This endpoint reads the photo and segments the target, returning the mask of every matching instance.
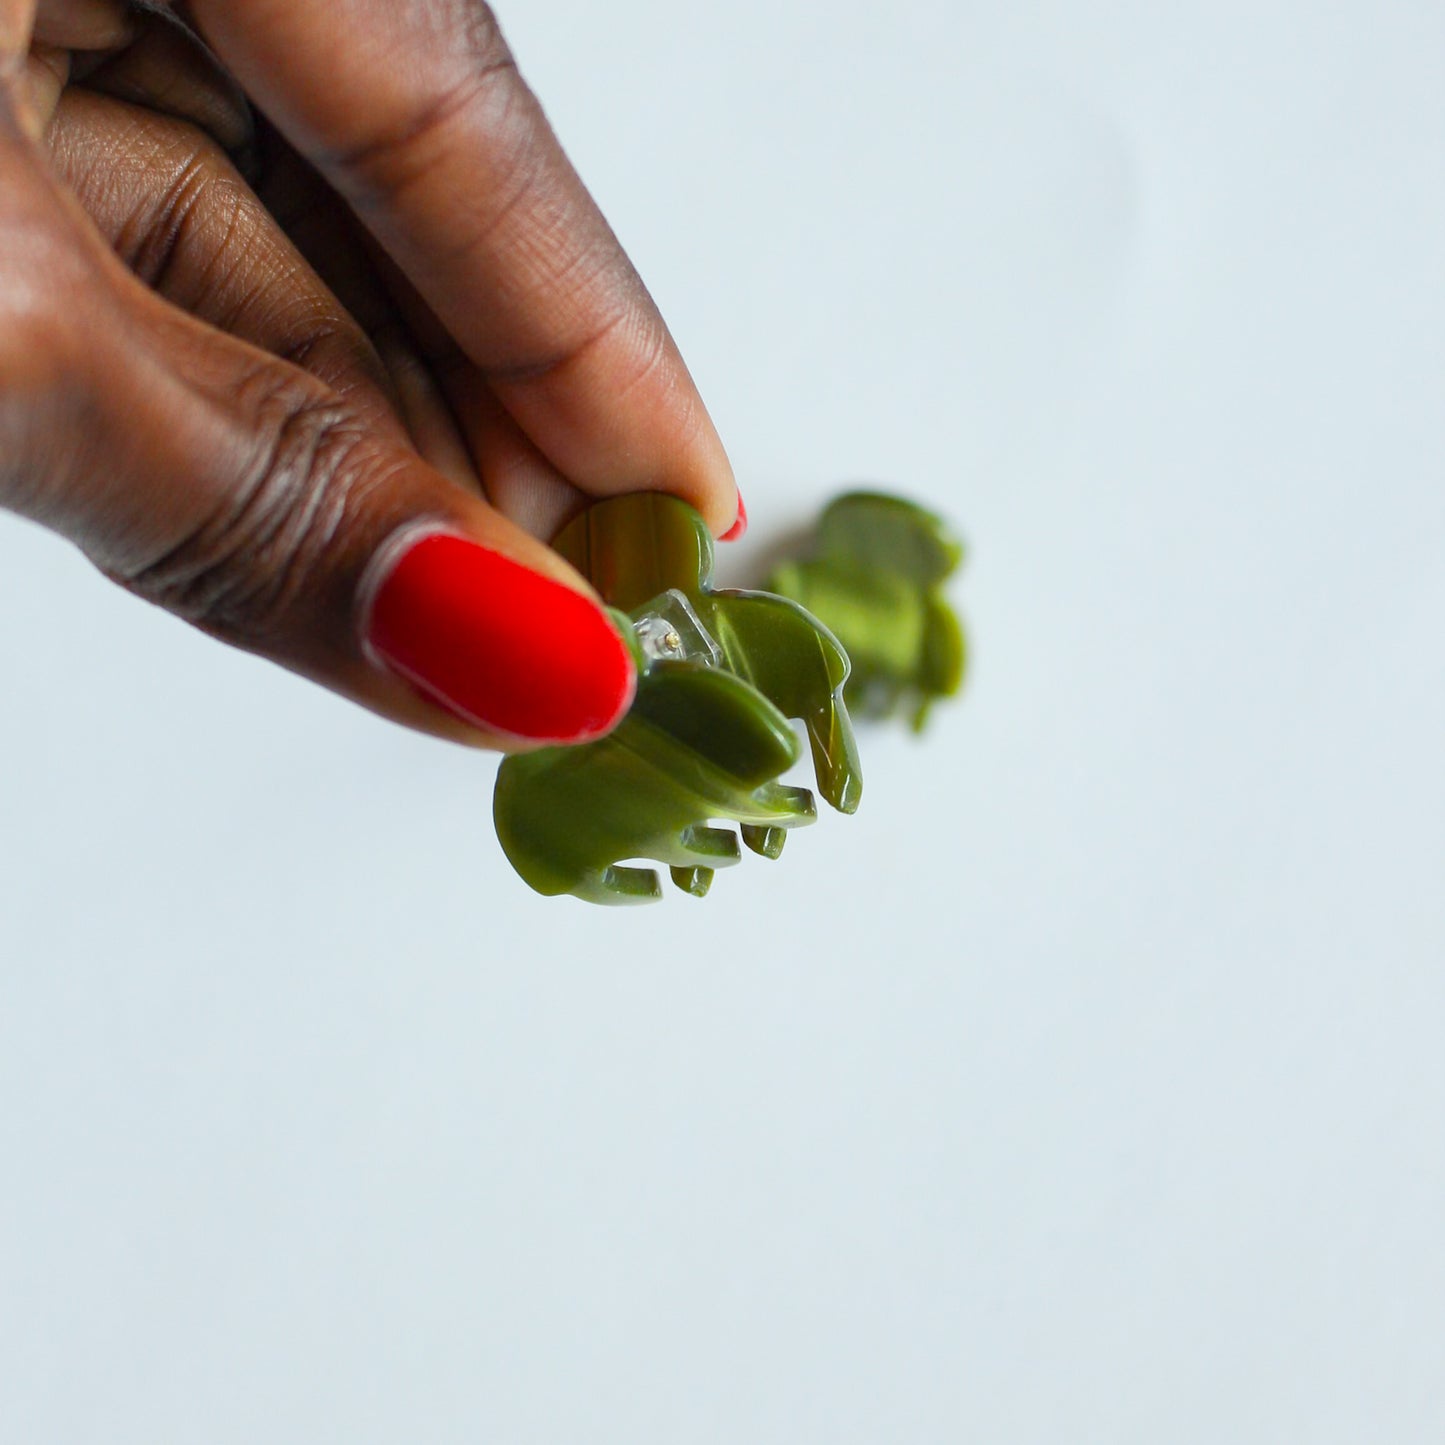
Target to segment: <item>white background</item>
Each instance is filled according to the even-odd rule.
[[[865,805],[718,879],[711,898],[624,912],[535,898],[512,876],[490,833],[491,761],[407,735],[117,595],[65,546],[9,518],[0,521],[0,1432],[3,1442],[1039,1442],[1435,1442],[1445,1437],[1445,95],[1445,10],[1435,3],[893,4],[519,0],[502,14],[524,70],[675,327],[745,482],[757,554],[847,481],[891,483],[949,513],[972,547],[956,593],[976,645],[968,695],[924,740],[867,732]]]

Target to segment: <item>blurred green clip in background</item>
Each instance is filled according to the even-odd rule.
[[[914,731],[921,731],[935,702],[955,695],[962,687],[967,647],[961,622],[943,595],[942,585],[963,561],[963,547],[940,517],[903,498],[877,491],[852,491],[833,500],[820,515],[808,556],[779,565],[766,584],[768,590],[798,602],[832,631],[852,662],[845,699],[858,717],[887,718],[907,711]]]
[[[801,723],[808,737],[818,790],[835,809],[851,814],[861,800],[861,769],[844,693],[849,660],[830,632],[797,602],[767,593],[712,589],[713,542],[699,515],[683,501],[658,493],[638,493],[596,503],[567,526],[553,544],[613,609],[639,667],[636,700],[624,721],[609,736],[583,746],[547,749],[506,757],[497,771],[493,816],[503,849],[522,878],[542,895],[570,894],[597,903],[646,903],[662,896],[657,871],[630,860],[665,864],[675,885],[696,897],[706,895],[716,870],[740,861],[739,835],[715,820],[737,823],[744,846],[769,859],[781,854],[788,830],[815,820],[812,792],[779,782],[803,751],[790,719]]]

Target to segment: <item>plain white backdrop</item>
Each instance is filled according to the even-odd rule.
[[[0,517],[0,1435],[5,1445],[273,1442],[917,1442],[1423,1445],[1445,1438],[1445,94],[1445,9],[1428,1],[982,4],[520,0],[500,12],[524,71],[669,317],[734,456],[754,525],[729,579],[845,482],[879,481],[947,511],[972,548],[956,592],[976,648],[968,693],[923,740],[868,731],[864,806],[718,878],[712,897],[623,912],[535,898],[512,876],[490,832],[491,761],[408,735],[118,595],[62,543]]]

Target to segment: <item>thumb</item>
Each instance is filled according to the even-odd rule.
[[[125,272],[75,204],[57,187],[0,95],[0,503],[70,537],[115,581],[225,641],[265,656],[400,721],[460,739],[500,747],[585,740],[608,730],[626,712],[635,682],[629,651],[586,585],[556,555],[429,466],[316,378],[177,311]]]

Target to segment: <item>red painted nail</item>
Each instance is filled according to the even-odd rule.
[[[740,539],[747,530],[748,521],[746,509],[740,490],[738,496],[738,507],[736,520],[730,529],[721,535],[720,540],[724,542],[730,542]]]
[[[630,653],[604,613],[584,596],[462,536],[435,533],[423,536],[404,551],[380,583],[367,624],[367,641],[374,654],[428,698],[467,722],[491,731],[535,741],[576,742],[605,732],[627,711],[636,685]]]

